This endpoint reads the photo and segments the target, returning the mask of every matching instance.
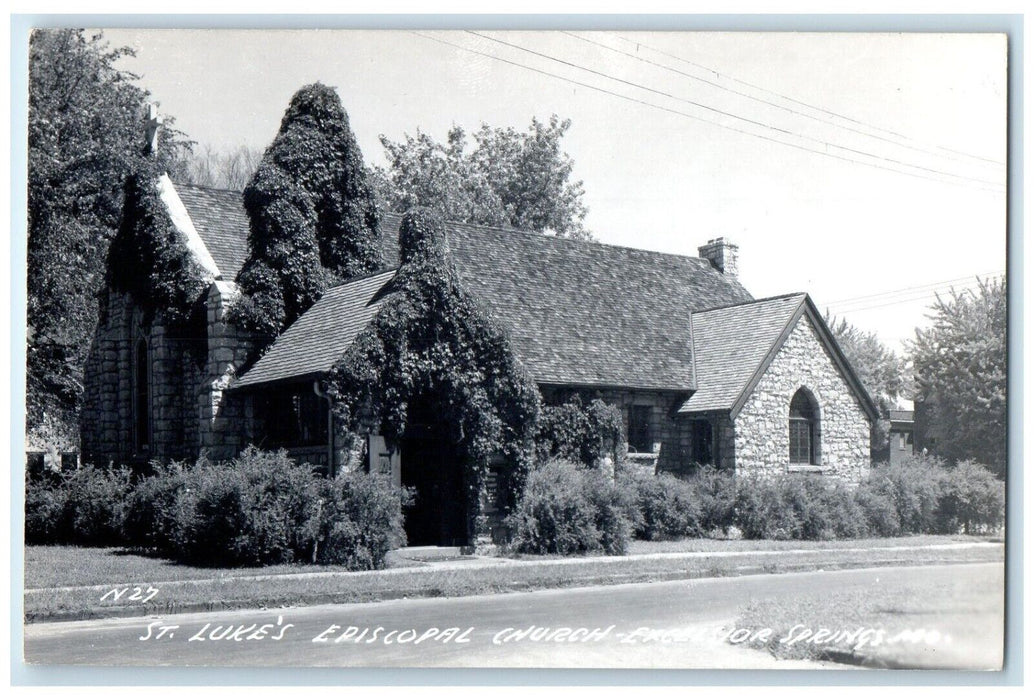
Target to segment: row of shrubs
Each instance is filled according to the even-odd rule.
[[[319,475],[308,465],[297,465],[283,452],[264,452],[250,448],[228,463],[213,463],[203,458],[194,463],[155,464],[151,475],[134,478],[128,469],[85,468],[28,482],[26,490],[26,541],[31,544],[121,545],[139,547],[191,564],[215,566],[248,566],[296,562],[338,564],[357,571],[382,567],[387,552],[405,543],[402,512],[406,494],[379,474],[348,474],[332,480]]]
[[[553,461],[535,468],[528,477],[525,491],[509,521],[513,548],[518,552],[543,554],[589,552],[624,554],[632,537],[651,540],[737,534],[746,539],[819,540],[932,533],[944,534],[989,532],[1000,528],[1004,520],[1004,484],[983,466],[967,461],[950,468],[933,457],[918,457],[899,466],[876,466],[862,483],[853,488],[819,476],[789,474],[764,478],[739,477],[714,469],[702,469],[685,479],[666,474],[619,473],[615,480],[570,462]]]

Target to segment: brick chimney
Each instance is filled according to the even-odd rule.
[[[727,276],[734,278],[738,275],[738,246],[722,237],[714,239],[710,239],[707,244],[698,248],[699,257],[708,260],[715,269]]]

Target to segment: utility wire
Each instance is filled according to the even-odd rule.
[[[962,186],[966,183],[930,177],[922,174],[890,168],[874,163],[848,158],[843,156],[772,138],[671,108],[649,102],[541,69],[504,58],[500,56],[461,45],[441,38],[428,35],[412,30],[411,33],[422,38],[473,54],[483,56],[506,64],[553,78],[628,101],[694,120],[714,125],[727,130],[780,144],[810,153],[822,155],[849,163],[859,164],[917,178],[945,184]],[[1000,194],[1002,190],[970,185],[975,189]]]
[[[980,178],[967,176],[924,166],[830,142],[823,139],[813,137],[749,118],[660,90],[627,80],[516,44],[471,30],[465,30],[466,33],[542,58],[623,84],[686,103],[699,108],[793,137],[816,143],[827,148],[835,148],[901,166],[920,170],[939,175],[1001,187],[1001,182]]]
[[[845,115],[814,105],[810,104],[723,73],[711,68],[635,40],[614,34],[616,38],[639,47],[645,48],[678,61],[712,73],[717,77],[723,77],[729,80],[825,114],[895,136],[899,138],[928,146],[935,149],[998,165],[1007,164],[1002,161],[957,150],[935,144],[927,143],[900,133],[858,120]],[[872,135],[875,139],[879,137]]]
[[[846,305],[838,306],[834,304],[826,305],[828,310],[841,314],[852,313],[898,305],[909,304],[933,300],[947,292],[971,293],[977,291],[980,287],[979,283],[970,285],[954,286],[947,289],[935,290],[929,290],[913,296],[897,299],[877,301],[877,303],[859,305]]]
[[[963,277],[940,281],[922,285],[913,286],[877,293],[855,297],[838,299],[829,303],[832,304],[841,304],[849,302],[866,300],[886,296],[892,296],[903,293],[922,290],[932,288],[944,288],[958,282],[970,282],[976,279],[990,278],[1000,276],[1005,273],[990,271],[989,272],[967,275]]]

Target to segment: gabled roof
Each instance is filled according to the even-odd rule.
[[[845,358],[842,351],[808,295],[803,292],[701,311],[693,314],[693,327],[698,389],[679,409],[679,413],[729,413],[734,419],[800,319],[806,315],[832,360],[856,395],[871,420],[878,418],[878,409]]]
[[[386,297],[381,293],[394,277],[394,270],[368,276],[330,289],[320,299],[283,333],[264,355],[236,382],[235,387],[244,387],[288,380],[300,380],[318,376],[329,371],[358,335],[373,319]]]
[[[529,232],[448,222],[447,235],[454,263],[463,287],[478,299],[484,309],[509,335],[516,354],[537,383],[690,391],[694,389],[691,311],[751,300],[749,293],[734,279],[721,274],[703,259],[559,238]],[[322,299],[276,341],[266,354],[279,360],[262,358],[236,385],[246,386],[327,371],[328,366],[317,330],[335,323],[350,323],[345,317],[355,310],[351,303],[322,304]],[[248,222],[238,193],[177,184],[177,190],[198,231],[226,279],[233,280],[247,255]],[[397,265],[397,237],[401,215],[385,215],[381,224],[381,249],[389,265]],[[365,292],[349,287],[370,282],[362,280],[346,283],[327,292],[333,300],[360,299]]]

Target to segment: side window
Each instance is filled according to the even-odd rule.
[[[150,377],[149,351],[145,338],[139,338],[134,355],[134,438],[137,451],[144,454],[150,450],[151,416]]]
[[[789,415],[789,457],[791,465],[815,465],[820,464],[819,455],[819,428],[818,411],[812,400],[803,388],[796,392],[791,401]]]
[[[646,453],[652,451],[652,435],[650,427],[650,419],[651,407],[647,405],[631,405],[628,410],[628,428],[627,433],[630,452]]]

